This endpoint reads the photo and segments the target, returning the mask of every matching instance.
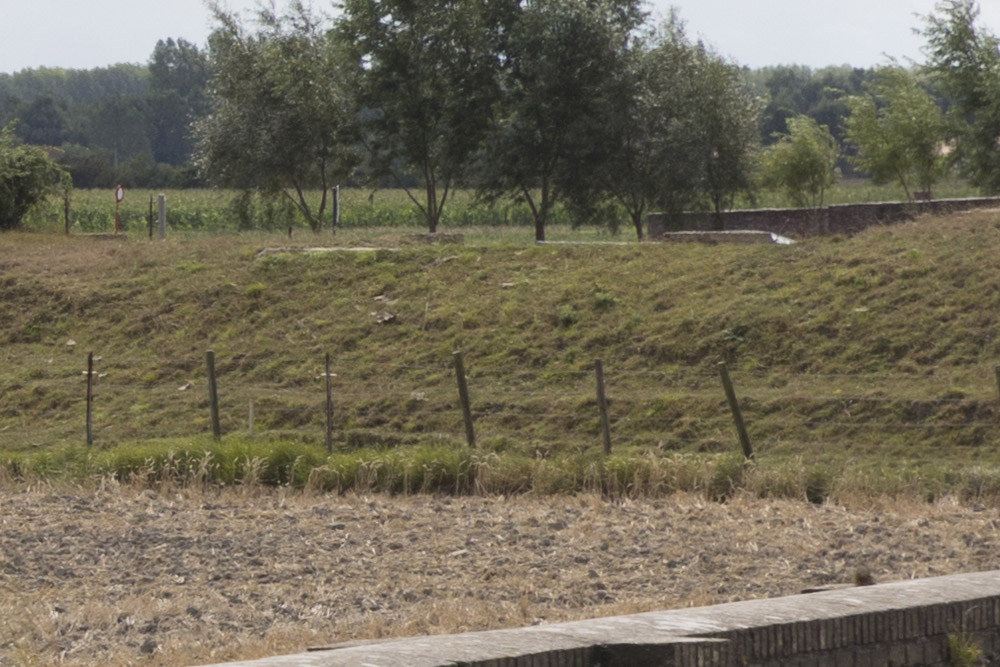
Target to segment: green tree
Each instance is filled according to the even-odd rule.
[[[615,108],[608,121],[617,149],[611,152],[597,173],[598,186],[626,211],[639,240],[643,240],[645,215],[655,206],[668,213],[679,213],[697,200],[696,179],[688,166],[696,157],[697,149],[694,141],[697,110],[697,70],[693,45],[689,42],[676,12],[672,12],[661,26],[642,37],[626,55],[616,81]]]
[[[839,180],[839,173],[835,167],[839,152],[836,141],[826,126],[821,126],[806,115],[787,119],[788,133],[779,136],[777,142],[766,150],[763,161],[764,185],[770,188],[784,190],[794,206],[817,208],[822,206],[825,191]]]
[[[111,156],[111,168],[117,170],[119,165],[136,156],[152,157],[151,129],[147,121],[147,106],[144,99],[132,96],[114,95],[106,98],[94,111],[87,124],[87,134],[91,146],[106,149]]]
[[[355,109],[350,72],[331,30],[300,2],[292,2],[284,15],[268,8],[258,11],[255,33],[247,29],[235,15],[227,13],[215,4],[213,10],[220,25],[209,38],[213,70],[211,113],[196,124],[197,162],[205,174],[216,184],[285,197],[294,205],[315,232],[320,229],[327,204],[329,187],[345,178],[356,163],[356,153],[352,148]],[[306,189],[314,187],[323,189],[319,206],[314,210],[306,197]]]
[[[773,143],[775,137],[787,132],[786,119],[806,114],[821,125],[827,125],[836,139],[841,143],[843,122],[848,114],[845,96],[862,94],[864,84],[872,75],[872,70],[839,66],[832,66],[814,70],[808,67],[793,65],[783,65],[756,70],[751,75],[758,90],[766,95],[767,103],[762,113],[761,136],[765,144]]]
[[[690,165],[700,177],[700,190],[709,202],[716,216],[717,224],[721,226],[721,212],[731,207],[736,195],[742,192],[753,195],[757,155],[760,144],[759,127],[763,102],[753,92],[745,76],[745,70],[727,62],[703,48],[697,50],[698,60],[698,113],[695,127],[699,161]]]
[[[158,40],[149,63],[151,88],[150,93],[150,114],[154,132],[152,146],[154,160],[178,166],[191,159],[193,148],[191,126],[195,120],[206,115],[208,111],[207,89],[210,72],[208,56],[196,46],[182,39]]]
[[[734,195],[741,190],[752,190],[755,157],[759,143],[758,121],[761,104],[746,83],[741,70],[723,61],[699,43],[689,42],[677,14],[673,12],[663,25],[639,41],[628,54],[620,71],[621,82],[614,96],[618,104],[606,122],[613,131],[615,145],[601,171],[601,184],[628,214],[638,238],[642,240],[644,215],[653,206],[671,215],[709,202],[717,211],[729,206]]]
[[[47,95],[43,95],[36,98],[21,111],[17,129],[19,137],[29,144],[44,146],[61,146],[67,135],[67,130],[65,116],[65,109],[58,105],[53,98]]]
[[[20,226],[25,215],[48,194],[68,187],[68,175],[50,160],[40,148],[19,144],[14,132],[14,124],[11,123],[0,129],[0,230],[9,230]]]
[[[923,34],[927,40],[928,68],[946,96],[953,104],[949,114],[956,141],[955,159],[973,184],[991,193],[1000,193],[1000,39],[977,24],[979,5],[972,0],[943,0],[937,4],[937,13],[927,17]]]
[[[865,94],[846,98],[850,114],[845,123],[845,137],[848,142],[856,147],[858,153],[850,159],[858,168],[871,174],[877,185],[897,180],[903,188],[908,199],[912,201],[911,183],[915,182],[920,190],[929,191],[944,172],[945,164],[940,148],[946,136],[946,128],[943,114],[930,96],[919,84],[914,74],[898,66],[879,68],[865,88]]]
[[[469,171],[469,159],[480,146],[489,126],[489,113],[498,96],[496,57],[491,38],[495,22],[492,4],[473,0],[449,0],[442,2],[413,2],[409,0],[345,0],[338,31],[358,62],[363,112],[362,133],[375,180],[390,178],[405,191],[424,216],[429,232],[434,233],[456,183]],[[415,173],[422,193],[409,186]]]
[[[514,4],[500,29],[503,40],[498,57],[502,65],[501,81],[504,100],[494,108],[493,125],[479,173],[479,193],[490,201],[509,196],[527,203],[534,218],[535,240],[545,240],[545,228],[555,204],[561,200],[580,212],[593,210],[593,200],[600,194],[593,186],[595,172],[616,147],[608,142],[615,136],[608,131],[610,112],[616,108],[614,97],[618,89],[611,84],[625,59],[633,33],[645,20],[638,0],[536,0]]]

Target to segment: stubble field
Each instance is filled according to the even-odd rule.
[[[654,500],[609,501],[593,495],[537,497],[467,497],[322,495],[267,488],[147,488],[106,481],[93,487],[0,486],[0,665],[193,665],[303,651],[309,647],[351,640],[508,627],[791,594],[809,586],[851,582],[858,570],[869,569],[877,582],[998,568],[1000,514],[995,507],[962,506],[945,498],[933,504],[895,500],[822,505],[738,496],[721,505],[690,494]]]

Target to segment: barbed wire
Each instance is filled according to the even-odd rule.
[[[790,413],[802,409],[797,403],[839,408],[829,419],[810,419],[767,425],[773,434],[823,429],[939,432],[1000,428],[1000,421],[982,420],[981,404],[998,400],[989,371],[970,369],[950,375],[963,381],[945,389],[941,377],[934,378],[939,395],[915,395],[928,379],[912,373],[824,373],[780,372],[773,368],[729,371],[736,380],[741,407],[750,417],[782,401]],[[714,423],[727,423],[728,409],[715,372],[699,365],[675,368],[606,370],[604,374],[612,427],[621,438],[661,438],[673,445],[701,446],[709,438],[726,438]],[[453,368],[448,364],[381,363],[343,359],[331,364],[330,386],[335,423],[341,431],[354,419],[356,428],[386,428],[396,420],[423,420],[419,436],[438,426],[453,430],[443,434],[451,439],[463,430]],[[598,418],[593,369],[547,368],[533,370],[467,372],[473,418],[482,437],[520,437],[531,421],[558,420],[558,428],[586,440],[595,439]],[[190,435],[190,424],[164,422],[175,417],[146,416],[155,403],[186,411],[206,409],[210,399],[200,360],[169,360],[178,368],[152,382],[130,380],[137,373],[129,363],[157,371],[155,357],[116,357],[111,360],[96,356],[90,398],[98,408],[123,393],[141,398],[143,409],[100,415],[96,433],[102,438],[168,437]],[[66,356],[54,355],[2,355],[8,365],[20,365],[27,377],[3,382],[0,406],[0,444],[21,448],[80,440],[72,434],[82,430],[83,415],[45,430],[43,435],[28,433],[38,416],[63,413],[85,401],[86,364],[76,352]],[[220,417],[230,430],[251,426],[256,434],[325,428],[326,382],[325,366],[317,361],[307,373],[295,365],[296,372],[272,382],[229,381],[230,371],[218,373]],[[680,438],[669,432],[671,426],[689,417],[672,414],[676,406],[709,405],[714,416],[701,409],[696,434]],[[914,410],[889,421],[883,412],[889,405]],[[954,406],[976,406],[967,420],[955,421]],[[884,379],[883,387],[869,380]]]

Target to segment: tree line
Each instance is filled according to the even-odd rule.
[[[566,207],[579,224],[630,221],[640,239],[647,211],[722,210],[766,187],[783,189],[800,205],[817,206],[841,171],[857,169],[879,181],[898,180],[908,195],[929,190],[947,169],[957,168],[985,191],[1000,191],[1000,65],[996,37],[977,25],[978,5],[972,0],[944,0],[924,22],[927,64],[904,67],[894,63],[873,69],[778,67],[749,71],[688,36],[676,12],[654,26],[639,0],[449,0],[432,4],[403,0],[344,0],[336,17],[325,16],[294,0],[285,9],[263,8],[249,19],[212,6],[217,25],[205,50],[181,40],[159,41],[146,67],[125,65],[91,71],[35,70],[0,76],[0,126],[16,120],[4,141],[40,146],[71,174],[75,186],[213,184],[289,199],[316,230],[329,204],[308,199],[306,190],[361,183],[405,188],[433,233],[455,188],[473,188],[485,201],[513,198],[529,206],[539,241],[555,205]]]
[[[111,187],[124,181],[133,186],[187,187],[203,185],[191,163],[193,147],[190,129],[193,120],[207,113],[211,72],[208,52],[184,40],[159,40],[146,66],[125,64],[87,70],[69,70],[54,68],[29,69],[13,74],[0,74],[0,127],[15,122],[14,134],[26,144],[46,147],[49,154],[69,171],[76,187]]]

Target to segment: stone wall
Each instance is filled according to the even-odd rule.
[[[717,217],[711,213],[685,213],[672,217],[659,213],[652,213],[647,217],[648,237],[654,240],[666,232],[681,231],[716,231],[755,230],[766,231],[793,238],[835,234],[854,234],[874,225],[886,225],[914,219],[918,215],[937,214],[981,208],[1000,208],[1000,198],[979,198],[920,201],[911,203],[895,202],[837,205],[816,209],[763,209],[726,211]]]
[[[640,614],[513,629],[334,646],[308,653],[232,664],[247,667],[307,666],[312,667],[597,667],[943,667],[950,664],[949,637],[973,643],[982,650],[982,664],[1000,664],[1000,570],[842,589],[781,598],[738,602],[707,607]]]

